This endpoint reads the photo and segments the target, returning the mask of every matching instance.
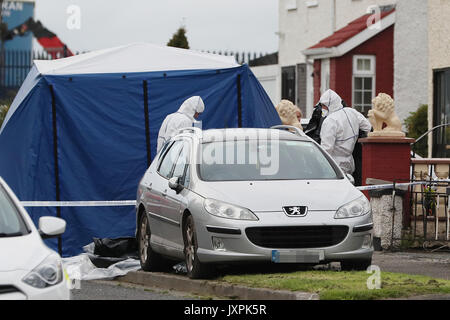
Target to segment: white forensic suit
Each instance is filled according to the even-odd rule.
[[[327,90],[320,99],[320,103],[328,107],[329,111],[327,118],[323,122],[321,130],[321,145],[332,157],[346,174],[353,174],[355,170],[355,163],[352,154],[358,139],[360,130],[370,132],[372,127],[369,121],[359,112],[351,108],[344,108],[341,97],[337,93],[332,90]]]
[[[167,116],[163,122],[160,129],[157,142],[157,151],[159,151],[165,143],[178,133],[179,130],[184,128],[193,127],[195,122],[194,115],[197,113],[202,113],[205,108],[203,100],[198,96],[194,96],[184,101],[178,111]]]

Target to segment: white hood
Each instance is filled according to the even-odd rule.
[[[200,96],[193,96],[183,102],[178,111],[180,113],[184,114],[193,119],[194,119],[195,112],[196,113],[203,113],[205,108],[204,102]]]
[[[194,96],[186,100],[185,100],[176,113],[171,114],[166,117],[161,126],[158,136],[158,140],[157,151],[159,152],[163,145],[179,132],[179,130],[184,128],[193,127],[195,122],[196,122],[194,118],[195,113],[201,113],[204,111],[205,107],[204,103],[201,97],[197,96]]]
[[[328,107],[329,111],[330,114],[340,110],[344,108],[343,104],[342,103],[342,98],[334,91],[329,89],[322,95],[319,102],[324,105]]]

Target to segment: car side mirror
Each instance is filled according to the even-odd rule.
[[[185,188],[178,182],[180,181],[180,177],[172,177],[169,181],[169,187],[173,190],[174,190],[178,193],[179,193]]]
[[[355,180],[353,176],[349,174],[346,174],[346,176],[350,182],[354,185],[355,185]]]
[[[48,239],[58,237],[64,233],[66,229],[66,222],[62,219],[55,217],[41,217],[39,220],[39,232],[43,240],[44,239]]]

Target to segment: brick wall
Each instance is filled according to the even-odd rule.
[[[349,105],[352,104],[352,95],[353,55],[376,55],[376,95],[381,92],[389,94],[393,97],[394,81],[394,51],[393,47],[394,41],[394,25],[365,42],[342,57],[334,58],[330,59],[330,88],[336,91]],[[314,96],[317,101],[320,97],[320,60],[314,60],[314,67],[319,73],[315,73],[314,84]]]

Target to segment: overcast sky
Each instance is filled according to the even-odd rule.
[[[278,39],[275,33],[278,29],[278,0],[56,0],[36,0],[35,18],[43,22],[46,27],[58,35],[68,46],[72,51],[79,51],[101,49],[134,42],[150,42],[165,45],[184,20],[189,43],[192,49],[213,50],[231,50],[265,52],[271,53],[277,51],[278,45]],[[67,22],[71,15],[67,13],[67,8],[72,5],[80,7],[81,28],[70,30],[67,26]]]

